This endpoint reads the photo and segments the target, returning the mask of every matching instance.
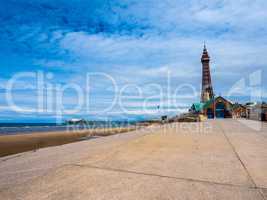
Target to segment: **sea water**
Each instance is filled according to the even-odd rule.
[[[100,128],[122,127],[123,127],[136,124],[134,123],[136,122],[124,122],[126,121],[118,122],[107,122],[103,121],[105,122],[91,122],[87,124],[75,125],[58,124],[54,123],[0,123],[0,135],[14,135],[19,134],[40,133],[45,132],[62,131],[74,131],[87,129]]]

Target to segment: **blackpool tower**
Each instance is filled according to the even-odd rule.
[[[205,102],[210,100],[214,98],[214,96],[212,84],[211,78],[210,67],[209,62],[210,64],[210,58],[205,44],[204,47],[203,53],[201,58],[202,66],[202,87],[201,98],[201,102]]]

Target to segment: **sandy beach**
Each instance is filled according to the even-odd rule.
[[[78,141],[84,139],[90,139],[90,137],[98,136],[101,137],[131,131],[141,127],[137,127],[131,126],[130,127],[108,128],[100,128],[87,130],[77,131],[71,131],[49,132],[34,133],[26,134],[8,135],[4,135],[0,136],[0,157],[27,151],[35,150],[46,147],[53,146],[61,145]]]

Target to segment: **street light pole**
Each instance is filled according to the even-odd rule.
[[[213,113],[214,111],[213,115],[214,113],[214,120],[216,117],[216,110],[215,101],[215,97],[213,97]]]

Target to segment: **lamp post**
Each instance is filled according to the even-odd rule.
[[[213,110],[214,114],[213,112],[214,116],[214,120],[216,117],[216,111],[215,100],[215,96],[214,94],[213,101]]]

